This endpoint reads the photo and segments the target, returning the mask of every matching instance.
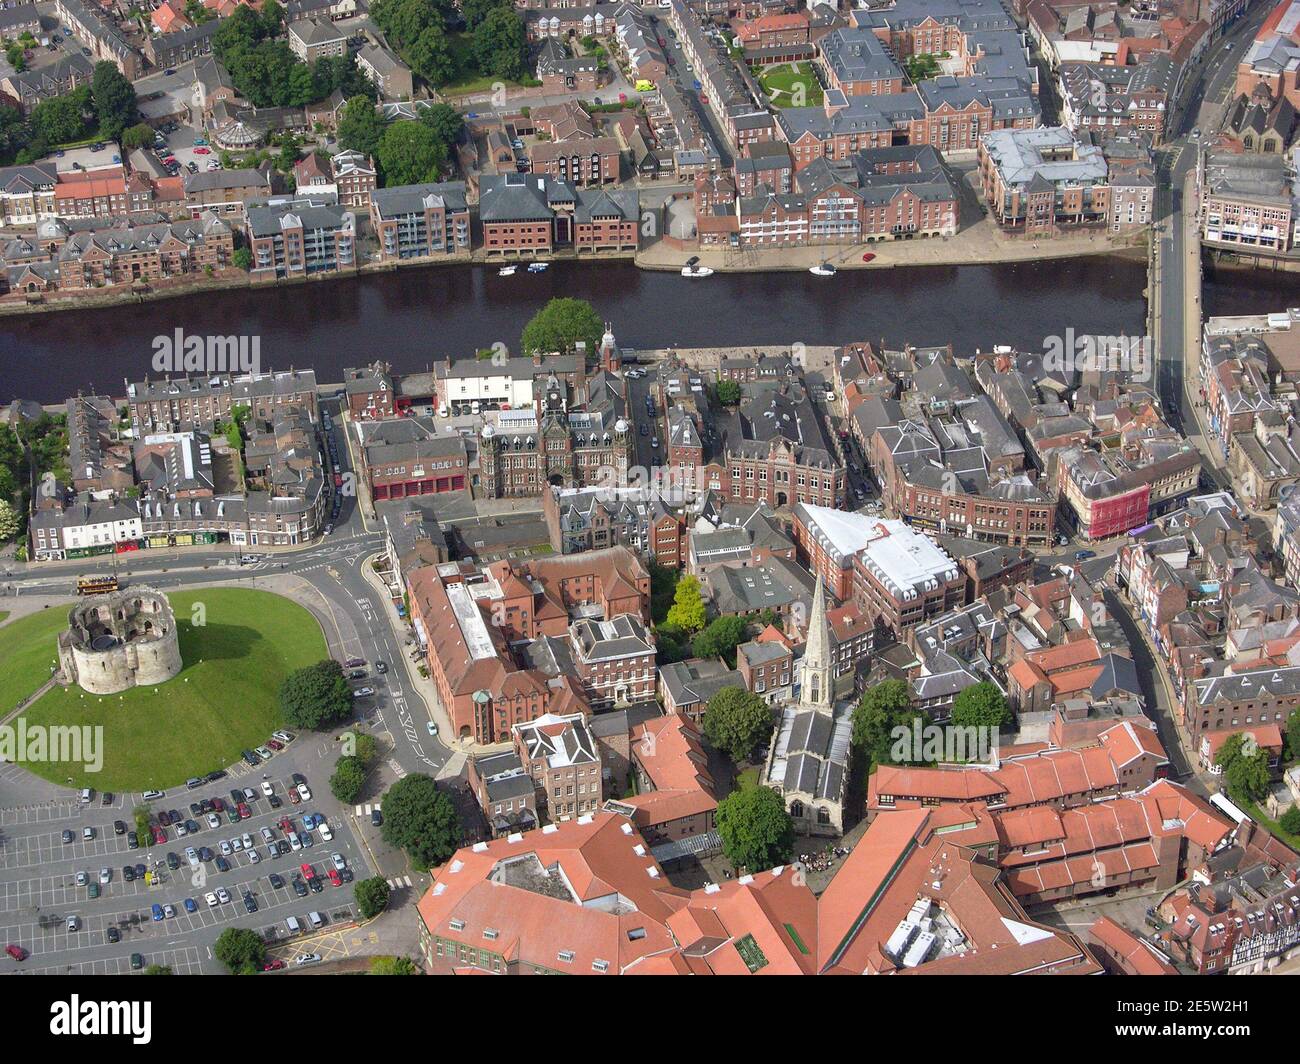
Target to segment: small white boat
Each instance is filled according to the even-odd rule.
[[[810,268],[809,272],[817,276],[834,276],[837,272],[837,267],[827,262],[825,262],[817,266]]]
[[[543,262],[534,262],[529,264],[527,268],[529,273],[540,273],[546,271],[548,267],[548,264]]]
[[[714,270],[708,267],[699,265],[700,260],[698,256],[692,256],[686,263],[681,272],[682,276],[692,278],[700,278],[707,277],[713,274]]]
[[[498,271],[498,275],[505,277],[512,276],[517,272],[517,265],[508,265],[506,266],[502,266]]]

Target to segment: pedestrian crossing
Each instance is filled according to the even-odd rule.
[[[387,879],[387,882],[390,889],[395,890],[404,888],[408,889],[412,887],[412,881],[409,875],[407,876],[398,876]]]
[[[354,816],[359,818],[363,816],[369,816],[372,812],[381,810],[381,803],[377,803],[362,805],[356,805],[354,808]]]

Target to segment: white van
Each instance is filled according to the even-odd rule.
[[[323,927],[325,922],[323,917],[319,911],[313,911],[307,914],[313,928],[314,929],[319,929]]]
[[[301,933],[302,929],[299,920],[294,916],[290,916],[286,918],[285,923],[289,933],[292,935],[297,935]]]
[[[80,792],[79,798],[80,804],[89,804],[92,800],[93,792],[91,788],[83,788]]]

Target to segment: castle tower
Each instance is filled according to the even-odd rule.
[[[830,715],[833,709],[833,649],[826,609],[823,581],[819,573],[817,580],[807,631],[806,646],[800,665],[801,696],[799,710],[809,710]]]

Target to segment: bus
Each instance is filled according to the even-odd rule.
[[[79,576],[77,582],[77,591],[79,595],[91,595],[111,593],[118,590],[119,585],[117,575],[95,575]]]

